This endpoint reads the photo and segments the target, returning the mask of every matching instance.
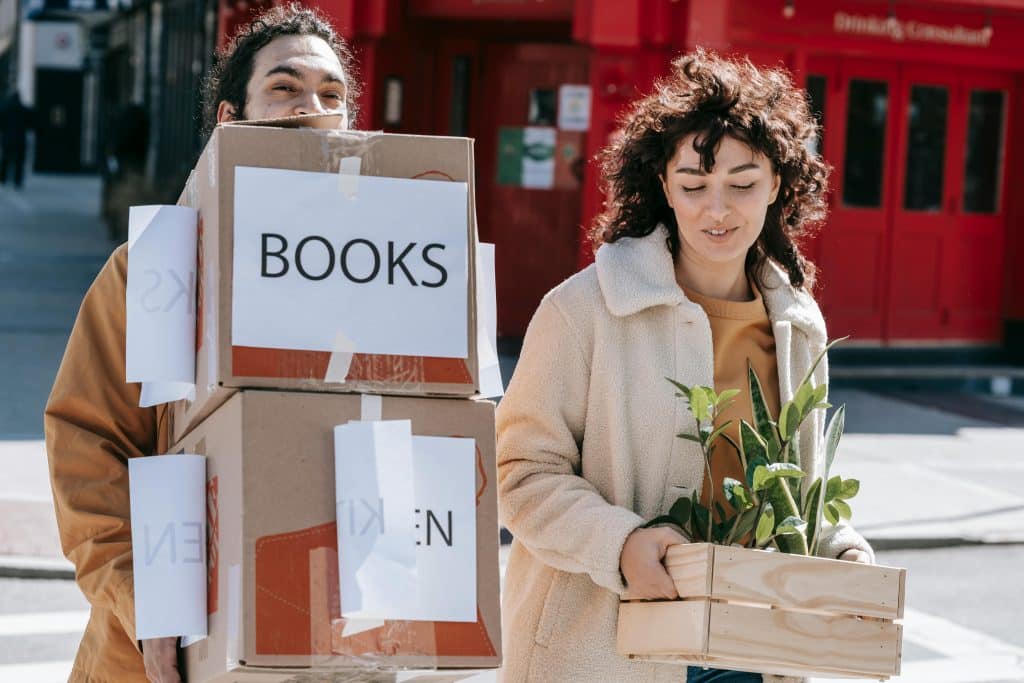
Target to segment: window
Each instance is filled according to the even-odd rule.
[[[984,91],[976,90],[971,92],[969,105],[963,203],[965,213],[994,213],[998,211],[999,198],[998,194],[1002,167],[1005,107],[1005,93],[1001,91]]]
[[[826,79],[824,75],[808,75],[807,82],[807,92],[809,97],[811,112],[819,126],[819,132],[812,151],[819,156],[823,154],[824,146],[824,138],[825,132],[823,127],[825,118],[826,94]]]
[[[880,207],[881,201],[883,175],[886,125],[888,113],[888,85],[884,82],[861,80],[851,80],[850,85],[846,127],[846,153],[843,180],[843,203],[852,207]]]
[[[908,131],[906,157],[906,173],[904,191],[904,208],[908,210],[937,211],[942,209],[944,164],[945,156],[947,120],[949,104],[949,92],[943,87],[915,85],[911,87],[908,116]]]

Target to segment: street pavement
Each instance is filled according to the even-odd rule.
[[[1024,401],[1019,397],[888,395],[851,389],[833,390],[832,404],[847,404],[847,429],[835,467],[841,475],[861,480],[861,492],[852,502],[855,525],[875,544],[881,564],[908,568],[903,675],[893,680],[904,682],[995,683],[1024,680],[1024,630],[1019,627],[1024,606]],[[50,495],[41,420],[42,410],[81,297],[113,247],[98,217],[99,181],[90,177],[30,176],[23,194],[0,185],[0,373],[6,389],[0,397],[0,682],[65,681],[89,608],[72,580],[71,566],[61,557]],[[506,382],[516,359],[513,355],[502,358]],[[480,674],[466,680],[493,680],[493,674]],[[956,410],[957,401],[970,405],[970,410]],[[404,679],[439,680],[411,674]]]

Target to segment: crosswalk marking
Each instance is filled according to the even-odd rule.
[[[81,633],[85,629],[89,616],[89,611],[69,611],[61,612],[14,614],[0,615],[0,637],[58,634],[70,634]],[[7,679],[0,677],[0,680],[16,680]]]

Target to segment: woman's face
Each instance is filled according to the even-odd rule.
[[[756,241],[763,227],[768,206],[776,200],[779,188],[779,178],[773,171],[769,160],[743,143],[729,136],[723,137],[715,154],[714,168],[701,170],[699,154],[693,148],[694,134],[681,140],[674,155],[667,164],[662,180],[666,198],[675,215],[681,242],[682,257],[692,264],[717,268],[734,264],[742,268],[748,250]]]

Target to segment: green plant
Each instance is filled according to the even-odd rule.
[[[738,389],[717,393],[705,386],[688,387],[669,378],[677,390],[676,396],[685,399],[696,422],[696,433],[683,433],[676,436],[699,443],[704,459],[706,484],[711,485],[711,463],[717,441],[723,439],[732,444],[745,474],[744,481],[726,477],[722,484],[722,493],[731,513],[715,497],[715,491],[710,491],[708,507],[701,505],[698,491],[675,501],[668,513],[651,520],[645,526],[669,523],[677,525],[695,541],[732,544],[745,539],[748,547],[763,548],[772,545],[782,552],[807,555],[816,552],[824,519],[833,524],[852,516],[848,501],[859,492],[859,481],[829,475],[844,427],[845,405],[836,410],[825,431],[825,473],[804,490],[803,484],[805,474],[801,466],[799,440],[800,428],[813,411],[831,408],[825,400],[829,388],[824,384],[813,386],[812,375],[825,355],[840,339],[828,344],[815,360],[790,400],[781,406],[778,420],[772,420],[757,373],[748,364],[748,386],[751,400],[753,424],[740,420],[738,443],[725,433],[732,421],[713,427],[720,413],[739,394]]]

